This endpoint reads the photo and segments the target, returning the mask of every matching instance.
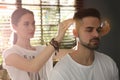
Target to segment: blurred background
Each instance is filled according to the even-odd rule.
[[[29,9],[33,11],[35,16],[35,22],[36,20],[35,26],[36,24],[36,30],[35,35],[33,39],[31,39],[31,44],[34,45],[44,45],[50,41],[55,35],[57,30],[58,30],[58,24],[62,21],[69,18],[72,18],[75,11],[81,8],[89,8],[87,7],[97,8],[100,12],[101,13],[103,18],[105,18],[109,19],[111,26],[111,30],[109,34],[103,37],[101,42],[100,47],[98,51],[103,52],[108,55],[112,57],[116,62],[118,66],[118,67],[120,71],[120,37],[118,36],[120,33],[119,19],[120,17],[120,10],[119,8],[120,6],[118,1],[108,0],[0,0],[0,65],[3,65],[2,64],[2,60],[1,55],[2,51],[10,46],[10,39],[12,39],[10,25],[10,17],[13,11],[17,8],[21,8],[21,7]],[[67,31],[63,40],[61,44],[60,48],[67,49],[74,47],[75,43],[75,39],[72,33],[72,28],[73,30],[74,26],[71,26]],[[2,66],[0,66],[0,80],[7,80],[7,75],[3,75],[6,74],[8,73],[2,69]]]
[[[102,38],[101,44],[99,50],[99,51],[103,52],[113,58],[116,62],[118,66],[120,72],[120,36],[119,38],[120,30],[120,21],[119,23],[120,15],[120,8],[119,8],[120,6],[118,1],[108,0],[84,0],[84,7],[87,7],[85,8],[90,7],[96,8],[101,12],[102,16],[102,17],[107,18],[110,20],[111,28],[111,29],[110,33]]]

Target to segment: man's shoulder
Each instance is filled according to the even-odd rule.
[[[68,68],[69,64],[70,66],[69,55],[67,54],[59,60],[55,65],[54,69],[64,69]]]
[[[102,52],[95,51],[95,56],[97,57],[101,57],[105,58],[112,59],[110,56]]]
[[[95,58],[100,61],[102,61],[103,64],[103,62],[106,63],[104,62],[109,63],[115,63],[115,61],[108,55],[107,54],[96,51],[95,54]]]

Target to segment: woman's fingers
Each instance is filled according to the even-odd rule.
[[[68,19],[66,20],[65,20],[59,24],[59,30],[57,35],[56,40],[60,42],[64,36],[66,31],[70,26],[71,25],[73,24],[73,19]]]
[[[59,27],[63,30],[67,30],[70,26],[71,25],[73,24],[73,19],[66,19],[68,20],[64,20],[64,21],[60,23]]]

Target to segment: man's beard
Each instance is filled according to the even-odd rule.
[[[80,40],[80,44],[87,48],[91,50],[97,50],[99,47],[100,39],[98,38],[94,38],[90,40],[88,44]],[[97,41],[97,43],[95,44],[93,44],[93,41]]]

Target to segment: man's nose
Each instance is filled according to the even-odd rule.
[[[100,36],[99,35],[99,33],[96,29],[94,32],[93,30],[93,35],[96,37]]]

